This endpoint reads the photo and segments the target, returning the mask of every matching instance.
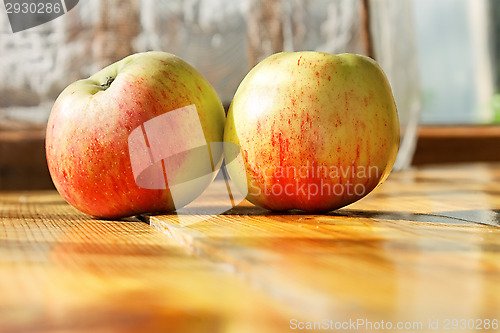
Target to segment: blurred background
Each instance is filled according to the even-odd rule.
[[[494,0],[238,0],[85,0],[63,15],[49,22],[13,34],[5,8],[0,5],[0,190],[49,188],[53,186],[46,167],[44,148],[44,128],[54,100],[67,85],[78,79],[88,77],[102,68],[133,53],[151,50],[161,50],[175,54],[195,66],[214,86],[226,108],[244,75],[258,62],[272,53],[283,51],[313,50],[334,53],[352,52],[369,55],[378,61],[389,77],[400,115],[402,134],[401,148],[396,165],[397,170],[421,164],[499,161],[500,131],[496,124],[500,123],[500,40],[497,36],[500,31],[500,1]]]

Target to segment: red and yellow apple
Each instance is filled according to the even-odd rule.
[[[210,142],[222,142],[225,116],[222,104],[214,89],[204,77],[191,66],[176,56],[162,52],[148,52],[132,55],[103,69],[89,78],[72,83],[58,97],[50,114],[46,135],[46,154],[50,173],[57,190],[72,205],[84,213],[98,217],[115,218],[150,212],[167,212],[183,206],[200,195],[213,179],[222,162],[222,148],[211,149]],[[178,187],[174,196],[173,187]]]
[[[271,210],[284,210],[297,209],[309,212],[323,212],[333,210],[349,204],[365,196],[383,181],[392,169],[399,148],[399,124],[397,111],[390,85],[383,71],[375,61],[365,56],[350,54],[333,55],[319,52],[283,52],[268,57],[252,69],[238,87],[230,107],[224,133],[224,141],[239,146],[242,154],[241,162],[228,166],[229,175],[244,194],[248,190],[247,198],[250,202]],[[236,154],[229,144],[225,150],[226,160]]]

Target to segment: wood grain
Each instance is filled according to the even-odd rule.
[[[150,216],[150,224],[209,259],[226,263],[232,266],[237,274],[284,302],[293,305],[312,320],[326,317],[342,321],[359,316],[373,320],[426,320],[438,318],[496,317],[500,311],[500,231],[497,227],[449,217],[449,212],[474,211],[493,211],[500,208],[500,175],[498,167],[491,168],[481,164],[466,167],[430,168],[393,174],[387,182],[366,198],[348,207],[326,215],[276,214],[256,208],[245,202],[225,215],[199,215],[190,223],[176,215]]]
[[[0,120],[0,191],[5,190],[47,189],[53,189],[54,187],[49,174],[45,154],[45,126],[36,126],[36,125],[18,122],[8,122]]]
[[[488,125],[490,126],[420,126],[418,133],[418,139],[413,161],[413,165],[443,164],[473,162],[500,162],[500,154],[498,154],[498,148],[500,144],[500,126]]]
[[[266,295],[254,290],[228,272],[227,265],[202,259],[146,224],[135,219],[120,221],[96,220],[79,213],[70,207],[54,192],[1,194],[0,200],[0,332],[217,332],[275,332],[287,325],[286,320],[292,315],[287,309],[287,305],[278,303]]]
[[[366,198],[341,210],[321,215],[307,215],[297,211],[277,214],[253,206],[245,201],[222,215],[211,215],[212,209],[223,206],[225,183],[215,181],[206,200],[187,209],[184,214],[145,216],[118,221],[97,220],[81,214],[66,204],[56,192],[0,192],[0,332],[290,332],[292,318],[302,323],[328,320],[342,322],[354,320],[421,323],[422,327],[414,332],[426,332],[429,320],[460,319],[500,319],[500,165],[477,164],[448,167],[414,169],[392,174],[386,182]],[[361,326],[355,332],[372,332],[371,328]]]

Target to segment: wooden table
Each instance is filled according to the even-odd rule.
[[[56,192],[5,192],[0,195],[0,332],[285,332],[294,331],[363,332],[384,331],[403,332],[473,332],[494,332],[500,316],[500,166],[479,164],[436,168],[429,167],[392,174],[384,184],[366,198],[343,209],[323,215],[276,214],[252,206],[245,202],[225,215],[213,216],[203,215],[203,207],[192,217],[193,224],[175,215],[149,216],[118,221],[97,220],[80,213],[65,203]]]

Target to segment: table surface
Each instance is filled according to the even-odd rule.
[[[365,198],[345,208],[323,215],[277,214],[252,206],[247,201],[223,215],[208,215],[203,206],[196,207],[190,215],[145,216],[114,221],[98,220],[80,213],[68,205],[55,191],[37,192],[5,192],[0,194],[0,332],[286,332],[307,328],[326,329],[359,332],[382,331],[391,325],[394,331],[424,332],[439,331],[456,332],[497,331],[489,328],[500,316],[500,165],[475,164],[415,169],[392,174],[386,182]],[[221,199],[216,197],[206,205],[212,207]],[[225,184],[215,182],[214,189]]]

